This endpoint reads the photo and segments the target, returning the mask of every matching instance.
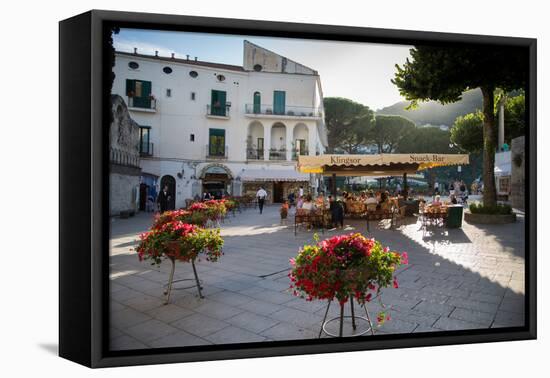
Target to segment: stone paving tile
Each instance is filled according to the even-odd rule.
[[[169,303],[169,304],[157,307],[146,311],[147,314],[156,319],[166,323],[170,323],[188,316],[195,314],[195,312],[191,310]]]
[[[124,305],[114,300],[111,300],[109,304],[110,308],[110,311],[113,312],[122,310],[126,308]]]
[[[493,322],[495,315],[494,313],[489,313],[467,309],[457,307],[450,315],[450,318],[473,322],[484,325],[487,328],[489,328]]]
[[[133,326],[137,324],[142,323],[152,318],[148,315],[130,308],[127,308],[119,311],[112,312],[110,318],[111,326],[118,328],[122,330]]]
[[[443,304],[433,303],[426,301],[421,301],[418,305],[414,307],[414,310],[431,314],[434,314],[446,317],[453,311],[455,307],[447,304]]]
[[[487,328],[486,326],[476,323],[445,317],[441,317],[434,325],[434,327],[444,330],[465,330],[472,329]]]
[[[252,332],[256,333],[260,333],[265,330],[274,326],[280,322],[266,316],[257,315],[251,312],[244,312],[235,316],[225,320],[227,322],[233,325]]]
[[[111,340],[110,343],[110,350],[124,350],[143,349],[147,349],[151,347],[141,342],[130,336],[126,335],[122,335]]]
[[[300,327],[289,323],[280,323],[262,332],[261,335],[272,340],[279,340],[312,339],[316,339],[318,336],[318,331],[316,332],[310,329],[304,327]]]
[[[245,311],[243,309],[207,299],[204,303],[194,309],[194,311],[217,319],[222,320],[230,318]]]
[[[174,322],[170,325],[197,336],[202,337],[211,334],[229,326],[229,323],[200,314],[195,314]]]
[[[225,254],[218,263],[198,262],[197,268],[203,287],[204,299],[198,298],[196,288],[173,290],[170,305],[163,306],[163,286],[168,278],[170,264],[164,263],[159,267],[139,262],[132,248],[139,233],[145,230],[151,222],[145,214],[139,214],[130,220],[113,220],[111,261],[112,335],[118,349],[140,345],[139,347],[185,345],[231,340],[249,332],[262,340],[281,340],[316,337],[325,311],[326,302],[308,302],[288,292],[288,260],[295,255],[302,244],[312,242],[314,233],[300,231],[295,238],[292,227],[279,226],[278,207],[268,207],[262,216],[252,211],[232,217],[222,225]],[[382,297],[393,319],[376,333],[428,332],[449,329],[487,328],[490,316],[494,317],[491,327],[513,326],[523,323],[523,294],[525,290],[524,274],[523,225],[519,224],[477,227],[464,222],[462,230],[435,230],[424,236],[415,222],[407,222],[396,231],[372,227],[370,234],[395,250],[409,252],[410,265],[398,269],[399,289],[386,289]],[[137,328],[140,323],[149,322],[152,318],[176,331],[149,342],[141,342],[125,332],[127,328]],[[365,232],[365,224],[349,221],[344,232],[331,230],[318,235],[323,238],[345,232],[357,231]],[[177,264],[175,278],[194,278],[190,264]],[[380,304],[371,302],[368,307],[373,319],[382,308]],[[330,308],[329,317],[339,316],[340,308],[336,305]],[[210,341],[203,338],[213,334],[219,334]],[[363,315],[365,310],[357,308],[357,313]],[[133,304],[134,308],[127,308],[124,304]],[[349,315],[349,303],[344,309]]]
[[[238,306],[238,307],[243,309],[243,310],[261,315],[269,315],[275,312],[280,310],[282,307],[279,305],[274,304],[269,302],[265,302],[260,300],[255,299],[251,301]]]
[[[136,310],[143,312],[162,306],[166,301],[162,298],[146,295],[141,295],[139,296],[130,298],[122,301],[123,304]]]
[[[490,313],[495,313],[498,307],[498,304],[477,301],[473,300],[457,298],[452,298],[446,303],[449,305],[462,308],[479,311]]]
[[[300,327],[309,327],[313,325],[320,325],[322,321],[322,317],[318,315],[313,314],[291,308],[284,308],[268,316],[272,318],[284,322],[291,323]]]
[[[124,330],[125,333],[144,343],[148,344],[152,341],[168,335],[177,331],[178,329],[156,319],[152,319],[147,321],[128,328]]]
[[[224,329],[204,337],[215,344],[230,344],[237,343],[258,342],[265,341],[266,338],[257,334],[243,329],[238,327],[230,326]]]
[[[178,331],[150,342],[151,347],[155,348],[168,347],[193,346],[200,345],[209,345],[213,343],[200,337],[195,336],[184,331]]]

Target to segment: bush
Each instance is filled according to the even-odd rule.
[[[512,214],[512,208],[510,205],[502,204],[498,204],[494,206],[485,206],[480,203],[474,203],[469,205],[469,209],[471,213],[476,214],[502,215],[507,215]]]

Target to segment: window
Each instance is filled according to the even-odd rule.
[[[304,139],[296,139],[295,148],[298,155],[307,155],[306,148],[306,140]]]
[[[141,108],[145,108],[150,109],[152,102],[151,87],[152,85],[150,81],[134,80],[126,79],[126,92],[129,99],[129,105],[132,107]]]
[[[225,81],[225,76],[220,74],[218,75],[217,76],[217,80],[220,81]]]
[[[141,155],[145,155],[150,156],[153,154],[153,147],[151,143],[150,142],[150,129],[152,129],[148,126],[140,126],[139,128],[140,138],[139,151]]]
[[[171,74],[173,72],[172,68],[171,68],[167,66],[163,68],[163,72],[166,74]]]
[[[257,64],[253,66],[254,71],[258,71],[257,72],[261,71],[263,67],[259,64]]]
[[[195,92],[191,92],[191,100],[194,101],[195,101],[196,97],[196,93]]]
[[[285,102],[286,92],[284,91],[274,91],[274,97],[273,112],[274,114],[283,115],[285,114]]]
[[[211,102],[210,115],[222,116],[226,116],[226,91],[212,90],[211,93]]]
[[[198,73],[195,71],[190,71],[189,74],[192,78],[194,78],[198,77]]]
[[[195,141],[195,134],[190,134],[190,141],[193,142]]]
[[[253,99],[253,112],[254,114],[258,114],[261,113],[261,96],[260,92],[254,92]]]
[[[225,129],[209,129],[209,156],[225,156]]]
[[[133,61],[132,61],[128,63],[129,68],[134,70],[139,68],[139,64],[137,62]]]
[[[171,97],[172,94],[171,89],[166,89],[166,97]]]

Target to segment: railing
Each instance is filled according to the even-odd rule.
[[[228,104],[224,106],[217,106],[207,105],[207,116],[211,116],[224,117],[229,118],[230,105]]]
[[[247,148],[247,159],[250,160],[264,160],[264,149],[251,148]]]
[[[139,167],[140,160],[138,155],[133,153],[128,152],[120,149],[110,148],[110,163],[120,165],[134,167]]]
[[[206,145],[205,149],[206,153],[205,154],[206,158],[211,159],[227,159],[228,157],[228,146],[210,145]]]
[[[270,150],[269,155],[269,160],[286,160],[286,150]]]
[[[308,149],[302,149],[300,150],[293,150],[292,155],[292,160],[297,160],[299,155],[309,155],[309,153]]]
[[[154,149],[154,145],[155,144],[151,143],[142,142],[140,145],[140,155],[146,157],[154,156],[153,155]]]
[[[321,113],[320,109],[314,107],[292,106],[287,105],[282,108],[278,109],[272,105],[268,104],[245,104],[245,114],[270,115],[286,116],[297,117],[321,117]]]
[[[131,108],[137,109],[156,110],[157,104],[157,100],[153,97],[128,97],[128,107]]]

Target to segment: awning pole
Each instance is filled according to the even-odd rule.
[[[405,172],[403,175],[403,189],[404,191],[403,196],[405,200],[407,200],[408,194],[407,174],[406,172]]]
[[[331,193],[335,198],[336,196],[336,175],[334,172],[332,175],[331,189]]]

